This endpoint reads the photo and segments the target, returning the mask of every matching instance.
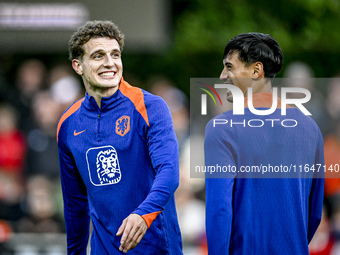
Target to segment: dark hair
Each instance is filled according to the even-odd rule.
[[[273,37],[267,34],[257,33],[245,33],[237,36],[231,39],[226,46],[224,52],[223,59],[229,56],[235,52],[238,52],[239,56],[239,60],[249,66],[249,65],[258,61],[262,63],[264,68],[265,77],[269,78],[273,78],[277,73],[281,71],[282,67],[283,58],[283,54],[279,44]]]
[[[117,40],[121,51],[123,50],[124,42],[124,35],[113,22],[109,21],[100,21],[96,20],[94,21],[90,21],[86,22],[83,26],[79,27],[77,31],[71,36],[69,43],[69,56],[70,60],[82,58],[84,52],[83,45],[87,43],[91,39],[93,38],[106,37]]]

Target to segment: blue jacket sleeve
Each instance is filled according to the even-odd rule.
[[[231,172],[220,174],[216,172],[212,173],[208,172],[209,166],[211,170],[214,166],[216,171],[217,167],[230,166],[236,166],[233,144],[225,140],[232,137],[232,135],[223,134],[226,131],[213,126],[213,122],[211,120],[206,127],[204,150],[205,150],[205,165],[207,170],[206,177],[206,230],[208,249],[209,255],[224,255],[229,254],[230,240],[233,217],[233,210],[232,206],[233,200],[233,187],[236,174]]]
[[[319,140],[316,154],[315,165],[316,166],[320,165],[320,171],[314,173],[310,196],[309,201],[309,214],[308,235],[308,243],[311,241],[320,223],[322,215],[323,202],[324,190],[324,158],[323,139],[321,134],[319,130]]]
[[[68,150],[64,140],[60,135],[59,137],[58,145],[61,176],[61,181],[64,204],[64,213],[67,236],[67,246],[68,254],[80,255],[85,255],[89,236],[89,222],[88,205],[86,188],[78,171],[72,156]]]
[[[148,145],[151,162],[156,174],[153,184],[149,193],[146,198],[133,213],[141,215],[146,221],[149,228],[151,223],[164,208],[171,196],[173,195],[179,184],[179,158],[178,145],[172,121],[170,110],[164,101],[158,97],[154,97],[154,99],[146,105],[148,112],[149,126],[146,133],[146,140]]]

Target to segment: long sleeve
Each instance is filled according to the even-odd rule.
[[[320,165],[320,171],[314,173],[314,177],[313,179],[309,202],[310,202],[309,218],[308,231],[308,243],[311,241],[319,225],[321,220],[323,204],[324,188],[324,158],[323,139],[321,134],[319,131],[319,141],[317,150],[316,154],[315,165]]]
[[[88,204],[86,188],[77,169],[72,156],[65,145],[63,139],[59,138],[58,147],[59,151],[59,155],[61,175],[61,181],[64,203],[64,213],[67,235],[67,244],[68,254],[83,254],[85,255],[89,236],[89,225]]]
[[[206,230],[209,255],[222,255],[229,254],[231,230],[232,229],[233,213],[233,190],[235,174],[231,173],[225,173],[221,174],[217,173],[211,174],[207,172],[206,175]],[[235,157],[232,147],[233,145],[225,140],[225,135],[223,130],[213,126],[212,121],[210,121],[206,128],[204,149],[205,151],[205,165],[207,169],[210,167],[236,166]]]
[[[148,145],[151,162],[156,174],[153,184],[149,193],[146,198],[133,213],[141,215],[146,221],[149,227],[158,214],[162,212],[166,204],[173,195],[179,184],[179,160],[178,145],[174,129],[170,112],[164,101],[161,98],[157,97],[147,105],[148,110],[149,126],[146,132],[146,141]]]

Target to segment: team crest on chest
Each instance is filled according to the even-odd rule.
[[[115,129],[117,134],[123,137],[130,131],[130,117],[126,115],[123,116],[121,116],[118,120],[117,118],[116,125],[116,129]]]
[[[113,184],[117,184],[121,179],[121,174],[117,152],[114,147],[110,146],[104,146],[102,147],[91,148],[87,151],[86,156],[90,178],[90,181],[96,186],[108,185]]]

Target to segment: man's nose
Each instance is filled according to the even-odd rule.
[[[114,66],[114,61],[111,56],[112,55],[106,55],[104,65],[107,66],[111,67]]]
[[[229,78],[229,77],[226,71],[223,69],[220,75],[220,80],[225,80]]]

